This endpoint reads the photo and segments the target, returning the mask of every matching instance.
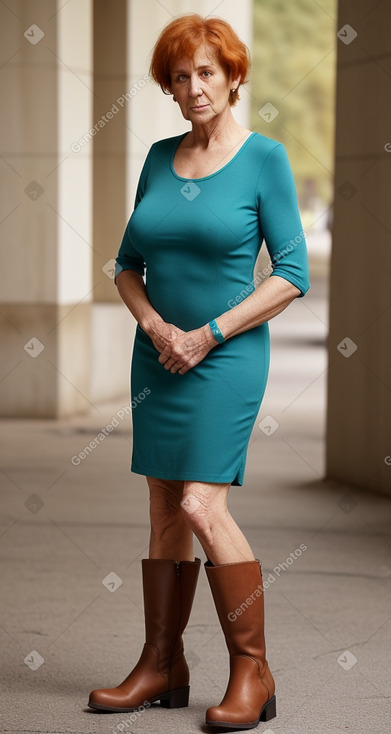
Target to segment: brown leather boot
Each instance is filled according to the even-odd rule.
[[[119,712],[127,712],[138,708],[142,705],[160,700],[160,705],[167,708],[184,707],[188,705],[189,695],[189,670],[184,656],[182,634],[189,619],[197,583],[201,559],[196,558],[194,562],[159,559],[142,559],[142,566],[146,641],[138,663],[125,680],[117,688],[94,690],[90,695],[88,704],[91,708]]]
[[[209,560],[205,565],[207,576],[230,656],[230,675],[227,690],[219,706],[211,706],[206,713],[206,724],[213,727],[248,729],[256,727],[260,721],[267,721],[276,716],[275,683],[267,663],[264,633],[264,604],[262,574],[259,560],[213,566]]]

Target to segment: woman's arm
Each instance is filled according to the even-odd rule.
[[[216,319],[217,323],[225,338],[226,339],[247,330],[255,327],[271,319],[283,311],[294,299],[300,295],[300,290],[291,283],[283,278],[276,275],[267,279],[252,293],[244,300],[228,311],[224,313]],[[213,336],[214,343],[216,341]]]
[[[277,276],[272,276],[265,281],[251,294],[243,301],[215,319],[223,335],[227,339],[257,326],[269,320],[280,313],[300,294],[300,290],[284,278]],[[217,341],[211,331],[208,323],[198,329],[183,334],[176,339],[174,343],[168,344],[161,354],[159,360],[168,371],[184,374],[202,360],[211,349],[217,345]]]
[[[135,247],[129,232],[130,219],[124,233],[116,261],[115,276],[115,283],[121,298],[140,326],[149,336],[158,352],[162,352],[166,345],[173,341],[177,336],[185,332],[172,324],[166,323],[152,305],[149,300],[143,278],[145,270],[145,263],[142,256]],[[154,145],[152,145],[145,160],[140,176],[135,199],[135,209],[136,209],[144,195],[150,168]]]
[[[153,307],[149,300],[143,278],[141,274],[131,269],[123,269],[116,277],[115,281],[121,298],[140,326],[148,335],[151,339],[156,349],[161,352],[180,335],[185,332],[172,324],[167,324]]]
[[[208,324],[186,333],[174,325],[166,323],[150,303],[142,276],[133,270],[123,270],[116,276],[116,282],[120,296],[141,327],[151,339],[156,349],[160,352],[159,361],[165,368],[173,373],[177,372],[182,375],[201,361],[217,343]],[[272,276],[265,281],[243,301],[216,318],[219,327],[226,339],[264,323],[280,313],[300,294],[299,289],[280,276]]]

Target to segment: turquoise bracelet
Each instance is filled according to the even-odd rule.
[[[213,335],[219,344],[225,342],[225,338],[220,329],[215,319],[209,322],[209,326]]]

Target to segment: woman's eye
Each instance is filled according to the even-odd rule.
[[[211,72],[209,71],[205,71],[207,70],[203,71],[203,74],[207,76],[208,78],[211,74]]]
[[[186,75],[182,74],[180,75],[178,75],[177,80],[178,81],[180,82],[185,80],[186,79]]]

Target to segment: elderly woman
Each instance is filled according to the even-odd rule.
[[[138,322],[132,360],[131,388],[134,399],[132,471],[146,476],[150,494],[150,558],[142,560],[146,639],[140,659],[128,677],[117,688],[96,690],[90,694],[90,708],[124,713],[156,701],[168,708],[188,706],[190,673],[184,656],[182,634],[189,619],[201,561],[194,558],[193,533],[199,539],[207,559],[205,569],[230,656],[230,676],[224,700],[206,710],[207,725],[248,730],[276,715],[275,682],[267,664],[264,635],[264,607],[261,565],[226,506],[229,488],[243,484],[248,442],[264,394],[269,366],[269,320],[285,309],[296,297],[302,297],[309,287],[306,247],[291,170],[283,144],[240,126],[231,113],[248,72],[247,49],[227,22],[194,14],[177,18],[166,26],[155,45],[150,73],[165,93],[171,93],[191,131],[152,144],[141,172],[133,213],[127,225],[117,259],[116,282],[120,296]],[[272,275],[254,288],[254,265],[264,239],[271,259]]]

